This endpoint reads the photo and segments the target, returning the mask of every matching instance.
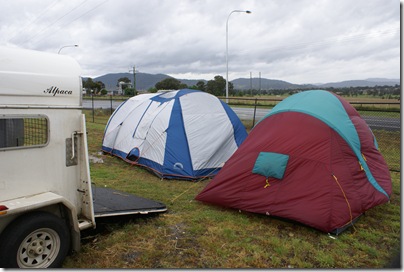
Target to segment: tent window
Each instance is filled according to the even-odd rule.
[[[270,152],[260,152],[257,158],[253,168],[252,173],[259,174],[266,177],[266,178],[271,177],[278,179],[282,179],[284,175],[289,157],[288,155]]]
[[[32,147],[39,147],[44,146],[48,143],[49,135],[49,123],[47,118],[43,116],[37,117],[9,117],[11,118],[4,117],[0,118],[0,150],[5,149],[23,148]]]

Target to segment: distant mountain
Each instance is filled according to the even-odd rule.
[[[400,83],[400,80],[398,79],[394,79],[378,78],[369,78],[367,79],[366,80],[366,81],[377,82],[387,82],[396,83]]]
[[[324,88],[331,87],[335,88],[354,87],[364,87],[385,86],[393,86],[397,84],[401,84],[399,79],[392,79],[376,78],[372,78],[374,79],[358,80],[351,80],[347,81],[337,82],[322,84],[316,85],[319,87]]]
[[[247,90],[254,89],[259,90],[280,89],[319,88],[324,89],[332,87],[334,88],[355,87],[370,87],[387,85],[388,86],[393,86],[400,83],[400,79],[371,78],[363,80],[353,80],[320,84],[295,84],[280,80],[261,78],[252,78],[250,83],[250,78],[240,78],[230,81],[233,83],[235,90]],[[162,74],[136,73],[136,89],[141,90],[147,90],[155,86],[159,82],[167,78],[172,78],[170,75]],[[100,81],[104,83],[107,90],[118,90],[117,84],[118,78],[126,77],[133,81],[133,73],[114,73],[112,74],[108,74],[98,77],[92,79],[95,81]],[[207,82],[207,80],[197,80],[177,79],[189,86],[196,85],[198,81],[202,81]]]
[[[257,90],[262,89],[260,90],[279,89],[288,89],[307,88],[316,87],[313,85],[307,84],[303,85],[295,84],[280,80],[276,80],[263,78],[259,79],[260,78],[252,78],[250,81],[250,78],[239,78],[231,81],[233,84],[235,89],[242,90],[248,90],[253,89]]]

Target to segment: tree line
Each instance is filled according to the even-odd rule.
[[[222,76],[218,75],[213,79],[206,82],[202,81],[198,81],[195,85],[191,86],[183,83],[179,80],[174,78],[167,78],[155,84],[155,86],[149,89],[148,88],[148,92],[154,93],[160,90],[177,90],[186,88],[204,91],[216,96],[224,96],[225,94],[226,80]],[[83,79],[83,87],[86,91],[88,95],[94,94],[99,95],[103,95],[108,94],[104,83],[100,81],[94,81],[90,78],[86,78],[88,79]],[[131,96],[135,95],[139,92],[133,88],[129,86],[131,85],[126,85],[123,89],[123,94]],[[118,87],[120,82],[131,83],[130,79],[126,77],[118,78],[116,86]],[[233,96],[234,88],[233,83],[229,82],[229,94]]]
[[[155,84],[155,86],[148,89],[148,92],[154,93],[160,90],[177,90],[186,88],[204,91],[216,96],[225,96],[226,81],[222,76],[218,75],[213,79],[206,82],[202,81],[198,81],[195,85],[189,86],[174,78],[167,78]],[[328,87],[325,89],[344,96],[351,96],[366,95],[383,98],[396,99],[400,100],[401,94],[401,85],[396,84],[395,86],[391,86],[357,87],[342,87],[338,88],[334,87]],[[235,90],[233,83],[229,82],[229,96],[245,96],[268,95],[274,95],[293,94],[297,92],[308,90],[303,88],[289,89],[280,89],[258,90],[254,89],[250,90]],[[101,95],[107,94],[104,83],[100,81],[94,81],[90,78],[83,79],[83,87],[87,92],[88,95],[94,94]],[[123,94],[127,96],[133,96],[138,94],[137,90],[136,90],[130,86],[131,81],[128,77],[118,78],[116,86],[118,87],[120,82],[128,83],[123,87]]]
[[[225,95],[226,80],[222,76],[218,75],[213,79],[206,82],[202,81],[198,81],[195,85],[189,86],[174,78],[167,78],[157,83],[154,88],[151,89],[150,92],[156,92],[159,90],[176,90],[185,88],[199,90],[204,91],[216,96],[221,96]],[[229,81],[229,93],[233,92],[234,88],[233,84]]]

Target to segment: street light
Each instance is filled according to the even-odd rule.
[[[239,12],[245,13],[249,14],[252,13],[251,11],[247,10],[234,10],[228,15],[226,25],[226,103],[228,103],[228,22],[230,17],[232,13]]]
[[[58,54],[60,54],[60,52],[63,48],[70,47],[78,47],[78,45],[76,44],[74,45],[68,45],[64,46],[59,49]]]

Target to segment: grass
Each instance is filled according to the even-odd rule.
[[[185,269],[198,268],[355,268],[365,269],[388,267],[393,256],[397,255],[400,249],[400,206],[401,202],[400,173],[391,172],[393,183],[393,191],[390,203],[374,207],[358,220],[354,228],[350,228],[334,239],[323,233],[300,224],[262,215],[243,212],[236,210],[202,204],[193,199],[210,181],[191,182],[174,180],[161,180],[144,169],[130,165],[117,158],[99,154],[104,128],[108,118],[101,115],[95,116],[96,123],[87,122],[90,153],[103,158],[104,164],[91,163],[92,181],[98,185],[110,187],[162,202],[167,205],[168,211],[160,215],[128,218],[113,222],[97,222],[99,230],[84,233],[82,251],[69,256],[64,263],[64,268],[181,268]]]
[[[376,130],[372,130],[377,140],[380,151],[384,157],[390,169],[394,169],[396,171],[400,171],[401,167],[400,161],[401,155],[400,151],[401,141],[401,131],[394,131]]]

